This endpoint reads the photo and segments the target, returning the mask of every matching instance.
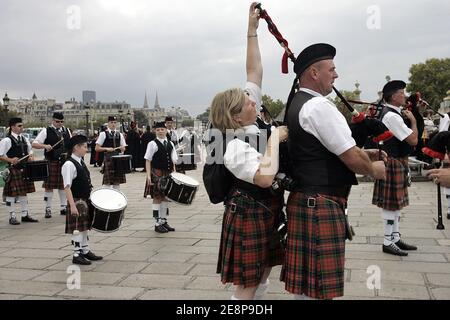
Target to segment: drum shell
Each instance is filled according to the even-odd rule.
[[[43,160],[39,161],[36,161],[26,162],[23,171],[24,175],[24,179],[28,181],[42,181],[46,180],[49,176],[49,164],[47,160]]]
[[[132,164],[131,159],[132,161],[132,156],[130,155],[122,155],[120,156],[113,156],[111,157],[113,165],[113,169],[115,174],[128,174],[132,172]]]
[[[198,186],[194,186],[183,183],[174,178],[170,175],[167,179],[167,184],[164,189],[164,193],[168,199],[180,204],[186,205],[190,205],[192,202],[198,189]]]
[[[108,212],[98,209],[94,207],[93,210],[92,225],[92,229],[93,229],[99,232],[108,233],[113,232],[118,230],[121,225],[122,221],[124,217],[124,210],[120,210],[113,212]]]

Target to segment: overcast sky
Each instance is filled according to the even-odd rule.
[[[73,97],[81,101],[81,91],[87,89],[95,90],[99,101],[127,101],[133,106],[142,106],[146,90],[150,106],[153,106],[157,90],[161,106],[183,106],[194,116],[204,111],[216,93],[230,87],[243,86],[246,78],[245,69],[246,35],[249,1],[181,0],[164,1],[148,0],[52,0],[0,0],[0,93],[2,97],[7,90],[10,97],[31,97],[34,91],[39,98],[55,98],[61,102]],[[392,1],[384,0],[265,0],[263,5],[289,43],[296,55],[309,44],[326,41],[338,48],[335,63],[340,77],[334,85],[341,90],[353,89],[356,81],[361,82],[362,99],[375,100],[387,74],[394,79],[408,79],[410,66],[434,57],[443,58],[450,57],[450,1],[442,0],[413,1],[399,0]],[[281,74],[281,62],[282,50],[267,29],[265,21],[261,21],[258,32],[264,67],[263,91],[276,99],[286,100],[294,76],[292,72],[288,75]],[[76,12],[68,10],[74,4],[81,10],[80,28],[77,29]]]

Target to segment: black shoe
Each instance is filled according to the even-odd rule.
[[[80,255],[77,257],[74,256],[72,262],[73,264],[82,265],[90,265],[92,264],[91,261],[90,261],[83,257],[83,255]]]
[[[19,225],[22,224],[18,221],[17,220],[15,217],[13,217],[9,219],[9,224],[12,225]]]
[[[175,228],[171,227],[167,222],[164,224],[163,223],[163,227],[169,231],[175,231]]]
[[[396,246],[402,250],[406,250],[411,251],[417,250],[417,247],[413,245],[410,245],[404,242],[401,239],[395,243]]]
[[[387,246],[383,245],[383,247],[382,248],[384,253],[386,253],[399,256],[408,256],[408,253],[400,249],[394,244],[392,243],[391,245]]]
[[[98,261],[103,259],[104,258],[100,256],[96,256],[92,251],[90,251],[86,254],[82,254],[82,256],[86,259],[90,260],[91,261]]]
[[[45,215],[45,219],[46,217],[47,219],[52,217],[51,210],[50,209],[46,209]]]
[[[60,215],[61,215],[65,216],[67,213],[67,209],[63,209],[61,210],[60,211]]]
[[[26,216],[21,218],[22,223],[23,222],[36,223],[38,222],[38,220],[33,218],[28,215]]]
[[[158,225],[160,226],[155,226],[155,232],[162,233],[166,233],[170,232],[162,225]]]

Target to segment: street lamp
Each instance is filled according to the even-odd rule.
[[[6,92],[5,95],[3,99],[3,103],[5,111],[8,112],[8,108],[10,99],[9,98]]]
[[[119,106],[119,110],[118,110],[120,121],[119,131],[120,131],[120,127],[123,127],[123,118],[122,114],[123,114],[122,106]]]
[[[90,110],[89,104],[85,104],[85,108],[86,112],[85,110],[86,124],[85,123],[86,136],[90,137],[89,136],[89,108]]]

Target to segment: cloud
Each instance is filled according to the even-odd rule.
[[[242,86],[245,81],[245,53],[247,18],[249,1],[234,1],[175,0],[171,2],[135,0],[127,1],[117,0],[47,1],[3,0],[0,4],[0,24],[2,49],[0,53],[0,93],[7,90],[12,97],[30,97],[35,90],[39,97],[53,97],[60,101],[75,97],[80,99],[82,89],[94,89],[100,101],[125,100],[135,106],[142,106],[146,90],[151,104],[157,90],[162,106],[183,106],[194,115],[203,112],[215,94],[229,87]],[[387,75],[407,80],[410,66],[432,57],[448,57],[450,53],[448,34],[450,24],[446,16],[450,10],[450,3],[441,0],[421,1],[413,4],[407,0],[389,1],[385,0],[371,1],[291,0],[278,1],[269,0],[262,2],[296,54],[313,42],[329,42],[337,47],[336,66],[340,76],[336,84],[340,89],[352,90],[356,81],[361,82],[362,98],[373,100]],[[277,99],[285,100],[291,85],[293,75],[282,75],[280,71],[282,51],[275,39],[268,33],[265,21],[261,21],[258,32],[264,67],[264,92]],[[81,29],[72,31],[67,28],[68,9],[72,4],[81,8]],[[367,29],[367,8],[375,4],[380,10],[380,30]]]

